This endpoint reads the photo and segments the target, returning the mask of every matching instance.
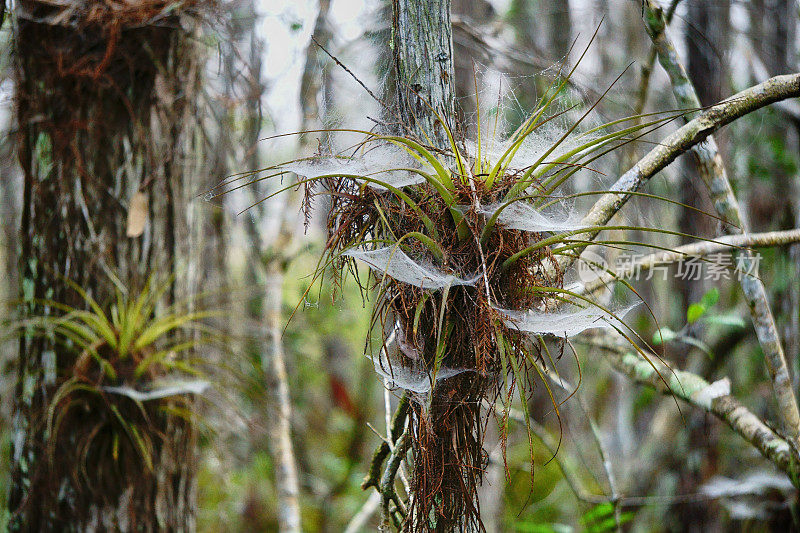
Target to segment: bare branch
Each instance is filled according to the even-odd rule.
[[[649,361],[634,351],[627,342],[610,334],[601,334],[592,340],[592,345],[601,348],[606,358],[616,370],[626,375],[635,382],[647,385],[665,394],[669,394],[714,415],[726,423],[737,433],[780,469],[790,474],[795,471],[800,458],[789,443],[777,434],[756,416],[729,394],[715,394],[706,380],[692,373],[680,370],[674,370],[659,360],[655,354],[648,354]]]
[[[715,131],[741,117],[768,105],[789,98],[800,96],[800,73],[774,77],[760,84],[747,89],[720,103],[713,106],[669,136],[620,177],[610,189],[617,192],[604,194],[594,205],[583,220],[583,224],[590,226],[598,226],[606,224],[632,196],[625,192],[638,190],[641,185],[665,168],[679,156],[703,141]]]
[[[372,486],[379,490],[379,472],[390,451],[389,442],[383,441],[374,453],[370,463],[370,467],[367,475],[362,483],[361,488],[365,490]],[[403,432],[405,426],[409,408],[409,402],[407,394],[403,394],[392,419],[390,435],[387,436],[396,443]]]
[[[368,521],[378,508],[381,502],[381,495],[377,492],[372,492],[361,508],[352,518],[345,529],[343,533],[356,533],[363,531]]]
[[[786,245],[800,242],[800,229],[751,234],[724,236],[712,241],[701,241],[678,247],[672,250],[658,252],[639,258],[617,271],[604,273],[586,284],[577,291],[581,294],[592,293],[619,278],[629,278],[647,271],[657,266],[672,264],[691,258],[699,258],[724,251],[728,251],[736,247],[770,247]]]
[[[650,80],[657,55],[656,45],[652,45],[649,52],[647,60],[641,67],[641,75],[639,85],[637,91],[636,104],[634,108],[634,114],[638,115],[642,114],[646,104],[649,90]],[[665,21],[665,26],[662,30],[670,23],[678,4],[680,3],[680,0],[673,0],[670,5],[664,17]]]
[[[269,432],[275,463],[276,488],[278,495],[278,513],[281,532],[301,532],[299,497],[299,478],[291,438],[291,403],[281,335],[282,321],[280,304],[268,305],[276,300],[280,303],[283,286],[283,277],[279,266],[273,263],[273,268],[268,269],[266,289],[267,300],[266,313],[270,349],[270,353],[262,358],[263,371],[267,379],[268,392],[278,411],[269,425]]]
[[[740,281],[745,298],[748,304],[759,341],[762,347],[780,409],[780,415],[786,430],[796,444],[800,443],[800,414],[784,352],[773,316],[768,303],[766,290],[761,280],[753,276],[743,276]],[[705,141],[693,146],[699,170],[717,212],[729,225],[725,227],[726,233],[747,233],[747,228],[713,136],[709,135]],[[678,57],[677,53],[664,29],[666,23],[661,9],[656,7],[651,0],[644,3],[646,25],[658,52],[660,63],[669,76],[672,83],[674,95],[680,106],[696,109],[700,108],[700,102],[695,89]],[[751,271],[755,261],[752,251],[745,249],[739,255],[743,270]]]
[[[408,432],[404,432],[398,440],[388,459],[386,468],[381,478],[380,485],[380,491],[382,498],[383,511],[386,518],[392,516],[394,511],[390,509],[390,504],[394,503],[397,511],[403,512],[403,505],[398,496],[394,487],[396,475],[411,445],[411,439]]]

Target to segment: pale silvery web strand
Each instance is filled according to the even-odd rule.
[[[517,201],[507,205],[498,215],[497,222],[507,228],[533,232],[559,232],[577,230],[586,227],[581,223],[582,217],[570,212],[555,214],[547,214],[522,201]],[[483,207],[480,212],[488,216],[494,215],[504,204],[497,203]]]
[[[418,163],[399,149],[386,146],[380,146],[367,151],[365,154],[351,157],[341,157],[327,156],[286,163],[280,166],[280,170],[291,172],[309,179],[327,175],[353,175],[367,177],[387,184],[397,188],[422,183],[425,179],[416,173],[401,169],[418,167]],[[382,185],[368,180],[359,180],[354,181],[364,181],[371,187],[380,190],[387,190]]]
[[[433,387],[433,373],[421,366],[408,367],[401,364],[397,361],[390,362],[383,349],[379,359],[373,358],[375,372],[383,378],[385,386],[389,388],[398,388],[419,394],[427,394]],[[441,367],[434,378],[436,382],[447,379],[466,372],[475,371],[467,368],[457,369]]]
[[[174,396],[189,394],[193,394],[198,395],[203,394],[210,385],[207,381],[200,380],[196,381],[178,381],[166,382],[159,384],[155,384],[152,389],[145,391],[140,391],[127,386],[104,386],[103,391],[111,393],[126,396],[136,401],[140,402]]]
[[[591,328],[624,327],[622,320],[634,306],[630,306],[612,314],[596,307],[576,308],[552,312],[532,311],[518,311],[496,308],[502,315],[507,326],[521,331],[536,334],[545,334],[571,337]]]
[[[595,138],[597,134],[588,134],[575,131],[562,139],[569,129],[568,122],[560,123],[542,118],[535,130],[529,134],[514,148],[515,139],[511,137],[500,139],[491,136],[487,139],[482,139],[480,150],[482,157],[493,162],[498,161],[510,152],[510,159],[506,157],[505,162],[511,168],[522,169],[527,168],[535,164],[545,164],[556,161]],[[473,141],[467,141],[467,150],[472,156],[477,157],[478,149],[477,143]],[[579,152],[562,163],[576,159],[583,152]],[[556,142],[560,143],[555,149],[550,151]]]
[[[425,289],[440,289],[448,286],[459,285],[474,285],[481,275],[466,280],[453,275],[444,273],[432,266],[425,266],[413,260],[397,246],[381,248],[376,250],[364,250],[352,249],[345,251],[343,255],[355,258],[365,263],[374,269],[384,273],[397,281]]]

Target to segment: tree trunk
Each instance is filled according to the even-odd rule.
[[[718,102],[723,98],[723,86],[727,77],[725,55],[728,49],[729,17],[729,6],[727,2],[721,2],[712,6],[689,3],[685,38],[687,49],[687,68],[690,79],[697,89],[700,102],[705,106]],[[679,201],[707,212],[713,211],[713,207],[706,193],[698,189],[698,167],[696,161],[687,159],[683,163],[682,181]],[[692,209],[683,209],[679,224],[679,230],[683,233],[691,235],[714,234],[716,222]],[[693,302],[699,301],[708,284],[701,280],[694,283],[680,283],[679,292],[683,296],[682,308],[686,309]]]
[[[288,266],[297,248],[296,240],[298,221],[297,214],[302,202],[298,189],[286,192],[277,206],[261,204],[250,210],[247,229],[254,267],[259,264],[266,282],[261,319],[266,333],[261,355],[261,364],[271,408],[275,413],[269,418],[269,440],[270,450],[275,466],[275,484],[278,497],[277,513],[280,532],[301,532],[300,479],[292,436],[292,407],[289,380],[282,337],[286,318],[283,312],[283,289]],[[320,129],[318,98],[322,90],[323,73],[320,65],[325,55],[314,42],[310,42],[306,50],[305,66],[300,89],[300,101],[302,116],[300,131]],[[329,0],[321,0],[313,34],[319,45],[327,48],[331,35],[328,26]],[[298,151],[305,156],[317,146],[312,133],[300,135]],[[278,226],[275,235],[264,235],[259,229],[267,219],[278,220]],[[259,272],[252,272],[252,278],[259,278]],[[260,162],[252,168],[264,165]]]
[[[551,52],[552,56],[556,61],[560,61],[566,57],[571,45],[571,20],[569,0],[557,0],[546,3],[547,7],[545,8],[548,12],[548,41],[552,48]]]
[[[459,42],[458,35],[454,35],[454,67],[455,77],[454,92],[459,103],[457,111],[460,124],[463,128],[468,129],[473,127],[472,120],[477,111],[476,100],[480,93],[480,86],[476,87],[476,78],[478,85],[481,81],[483,67],[480,63],[482,59],[481,54],[473,46],[465,46],[463,42]],[[452,15],[459,18],[472,26],[484,27],[490,25],[494,20],[495,13],[491,4],[484,0],[453,0],[452,7]],[[474,134],[475,132],[470,129],[467,133]]]
[[[749,5],[751,24],[751,40],[757,47],[757,52],[770,76],[797,71],[797,63],[794,44],[797,18],[796,3],[789,0],[776,0],[768,1],[758,0]],[[800,221],[800,200],[797,193],[800,189],[795,171],[785,164],[774,164],[765,159],[759,163],[767,168],[766,172],[771,178],[768,183],[757,180],[753,183],[754,195],[762,197],[752,203],[759,207],[758,212],[767,215],[753,223],[772,224],[777,218],[781,228],[796,227]],[[795,283],[789,283],[785,292],[776,294],[776,298],[788,320],[782,329],[782,336],[790,366],[797,369],[800,352],[800,317],[797,311],[800,300],[800,287]],[[798,140],[800,136],[800,121],[788,115],[779,115],[776,120],[764,124],[762,137],[782,143],[781,151],[790,154],[798,154]],[[788,277],[795,280],[800,273],[800,246],[794,245],[789,248]],[[793,376],[794,389],[800,382],[800,372]]]
[[[270,425],[269,432],[273,459],[276,465],[275,479],[280,508],[278,515],[281,532],[293,533],[301,531],[300,496],[300,481],[291,436],[292,408],[282,335],[285,324],[283,309],[283,289],[289,261],[296,248],[294,243],[297,232],[297,209],[300,205],[300,196],[296,190],[289,193],[278,214],[280,222],[277,235],[266,255],[265,272],[267,283],[264,304],[264,320],[270,345],[261,362],[267,381],[267,388],[277,414]],[[310,42],[306,51],[306,63],[301,82],[300,97],[302,120],[300,131],[312,130],[321,128],[318,101],[321,91],[322,72],[319,66],[323,54],[314,42]],[[327,47],[330,39],[327,20],[330,0],[320,0],[313,34],[322,47]],[[314,146],[312,134],[303,134],[300,138],[299,152],[304,155]]]
[[[114,278],[135,295],[153,276],[174,278],[163,298],[163,305],[179,302],[191,306],[196,288],[196,258],[192,255],[199,247],[198,222],[192,202],[200,186],[192,181],[202,174],[201,143],[196,126],[196,97],[202,69],[192,34],[181,28],[192,25],[165,5],[121,13],[100,2],[87,9],[26,2],[18,4],[15,33],[18,154],[25,178],[20,241],[21,289],[24,315],[39,316],[54,313],[44,299],[83,309],[86,302],[67,285],[66,279],[87,291],[105,310],[114,300]],[[81,359],[53,338],[26,333],[21,339],[13,438],[13,475],[10,493],[11,529],[21,531],[145,530],[193,530],[195,511],[195,431],[190,419],[161,412],[148,422],[152,467],[147,467],[135,454],[121,455],[136,444],[123,442],[115,451],[100,448],[98,417],[109,413],[84,412],[70,413],[70,405],[53,398],[60,386],[76,373]],[[146,220],[142,229],[128,226],[125,214],[131,209]],[[64,422],[51,432],[47,423],[51,415]],[[122,383],[143,389],[148,383]],[[57,458],[47,448],[57,443]]]
[[[13,301],[17,296],[18,281],[17,277],[19,208],[22,180],[15,158],[14,125],[9,113],[0,112],[0,136],[5,142],[0,143],[0,267],[4,273],[4,282],[0,288],[0,301],[7,302]],[[5,373],[0,379],[0,425],[5,432],[11,419],[11,402],[14,390],[14,376],[9,373]],[[9,369],[17,358],[18,350],[16,340],[7,338],[0,342],[0,368]],[[11,40],[6,38],[0,41],[0,46],[7,46]]]
[[[403,123],[420,139],[437,148],[448,149],[449,143],[445,129],[439,120],[451,120],[455,117],[454,108],[454,77],[452,31],[450,16],[450,0],[393,0],[393,31],[391,47],[394,51],[395,69],[397,84],[398,107]],[[449,123],[448,127],[454,130],[455,124]]]
[[[404,531],[455,531],[481,529],[477,489],[480,485],[485,467],[482,446],[480,404],[475,398],[450,395],[437,385],[426,405],[414,401],[410,402],[408,425],[395,450],[407,450],[403,443],[409,443],[414,457],[410,499]],[[437,149],[450,150],[450,142],[442,120],[453,131],[455,127],[453,51],[449,0],[395,0],[393,6],[393,46],[400,118],[408,132]],[[392,483],[392,459],[389,459],[382,483]],[[390,519],[388,505],[384,504],[384,521]],[[405,451],[400,451],[395,461],[405,459]],[[459,395],[457,388],[447,390]]]

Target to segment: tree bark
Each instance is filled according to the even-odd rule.
[[[439,149],[448,149],[449,141],[441,120],[452,121],[455,116],[452,28],[450,18],[450,0],[393,0],[393,31],[391,44],[394,54],[399,115],[405,126],[426,143]],[[448,123],[447,127],[454,129],[456,124]]]
[[[202,167],[202,148],[196,125],[196,96],[203,69],[190,30],[183,30],[177,14],[165,14],[156,25],[150,25],[152,14],[128,13],[130,20],[96,2],[91,21],[69,5],[53,15],[51,4],[19,3],[15,28],[18,155],[25,176],[21,230],[20,277],[24,316],[41,316],[55,312],[45,299],[80,308],[86,304],[64,280],[83,288],[106,310],[114,295],[114,277],[135,294],[154,276],[173,279],[163,299],[163,305],[179,302],[191,306],[197,284],[198,215],[192,205]],[[190,419],[166,414],[151,420],[152,468],[131,466],[136,475],[121,475],[109,451],[89,449],[94,413],[74,416],[58,431],[59,456],[54,460],[46,450],[52,437],[45,427],[49,409],[68,409],[52,397],[60,385],[76,371],[76,355],[52,338],[27,333],[21,337],[13,435],[13,472],[10,493],[11,531],[156,530],[192,530],[195,524],[195,429]],[[125,213],[133,204],[147,220],[139,235],[129,235]],[[82,445],[93,460],[91,464],[71,462]]]

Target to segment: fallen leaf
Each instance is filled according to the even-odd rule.
[[[148,198],[143,192],[137,192],[130,201],[128,212],[126,236],[132,238],[140,236],[143,232],[147,220],[148,208]]]

